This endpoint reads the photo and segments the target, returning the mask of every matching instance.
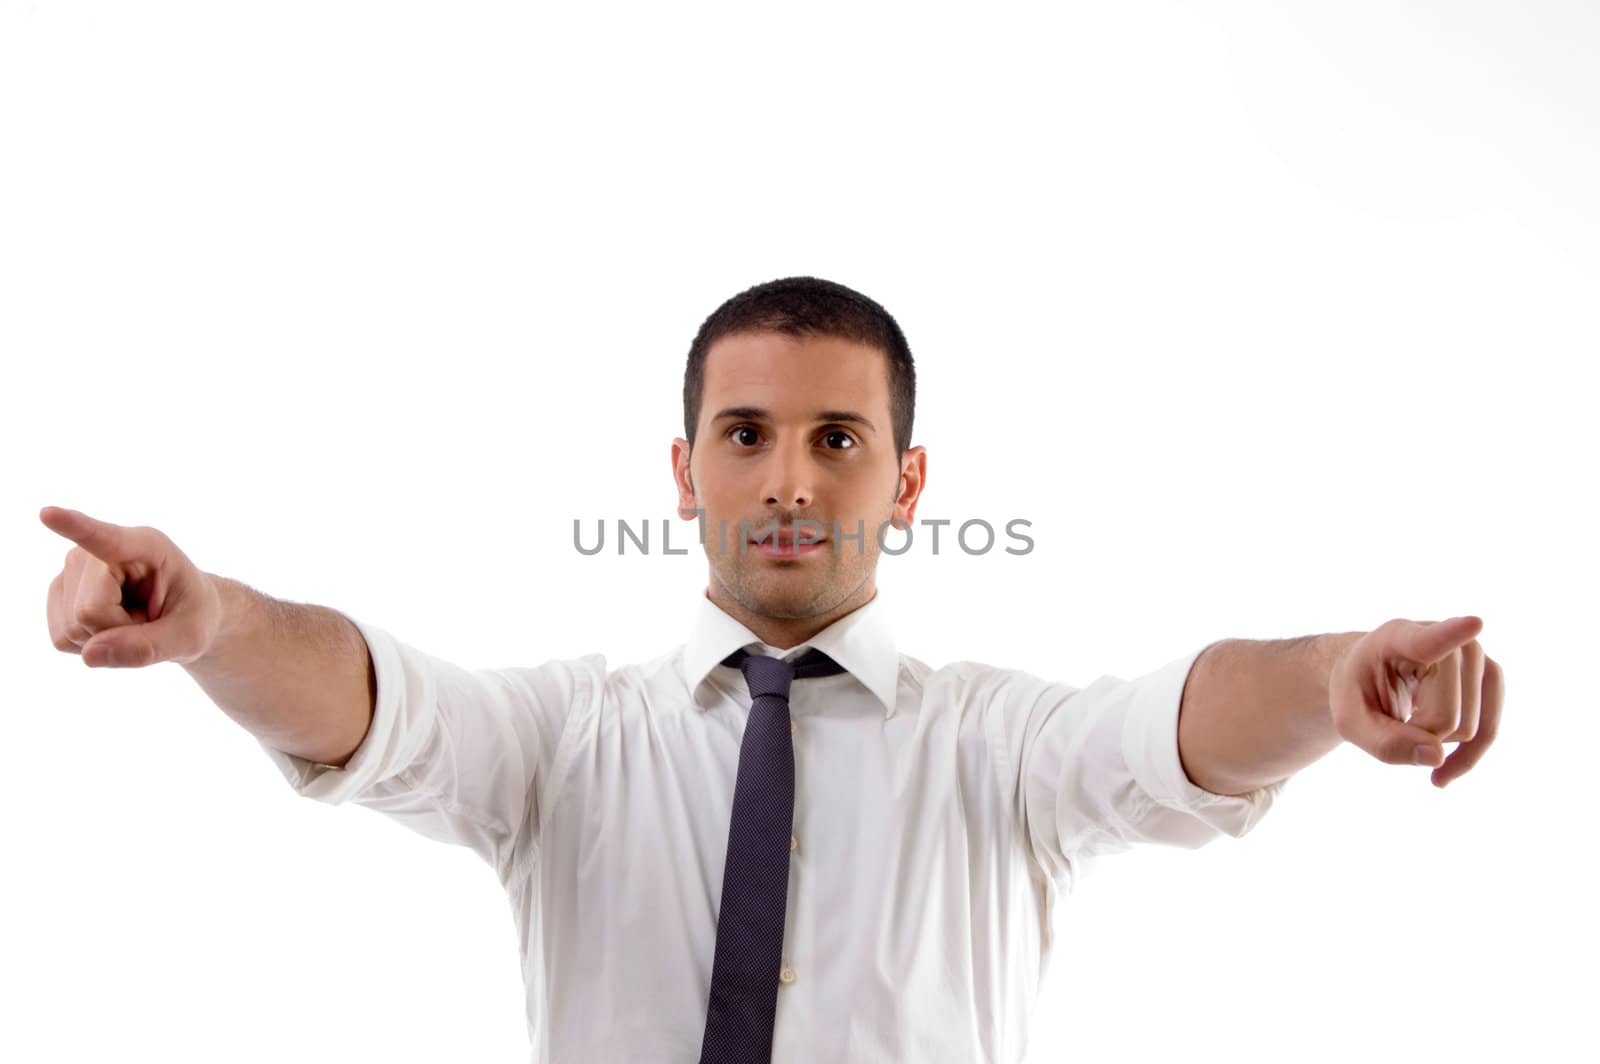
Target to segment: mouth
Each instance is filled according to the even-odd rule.
[[[764,536],[750,538],[748,542],[759,552],[771,556],[802,556],[815,552],[827,539],[804,530],[797,533],[791,530],[768,534]]]

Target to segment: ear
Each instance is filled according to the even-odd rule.
[[[687,441],[678,437],[672,443],[672,462],[674,479],[678,495],[678,515],[685,520],[695,520],[701,517],[689,469],[690,463],[690,447]]]
[[[914,514],[926,483],[926,456],[924,447],[916,446],[908,449],[903,457],[892,519],[892,526],[898,529],[909,528],[914,522]]]

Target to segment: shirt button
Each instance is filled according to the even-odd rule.
[[[795,980],[797,976],[791,967],[785,966],[780,970],[779,977],[781,982],[785,984],[792,984]]]
[[[796,835],[791,835],[791,851],[796,851],[798,847],[798,841]]]
[[[791,719],[791,735],[797,735],[798,729],[797,722],[793,719]]]

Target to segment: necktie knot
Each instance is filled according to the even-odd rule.
[[[836,675],[847,670],[819,648],[812,647],[792,662],[779,658],[761,654],[753,654],[742,648],[722,660],[722,664],[740,669],[744,675],[752,696],[771,695],[787,700],[793,679]]]

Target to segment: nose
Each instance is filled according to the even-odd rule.
[[[769,464],[764,496],[764,505],[802,508],[811,506],[815,491],[811,484],[811,467],[805,451],[805,442],[792,440],[774,448],[772,460]]]

